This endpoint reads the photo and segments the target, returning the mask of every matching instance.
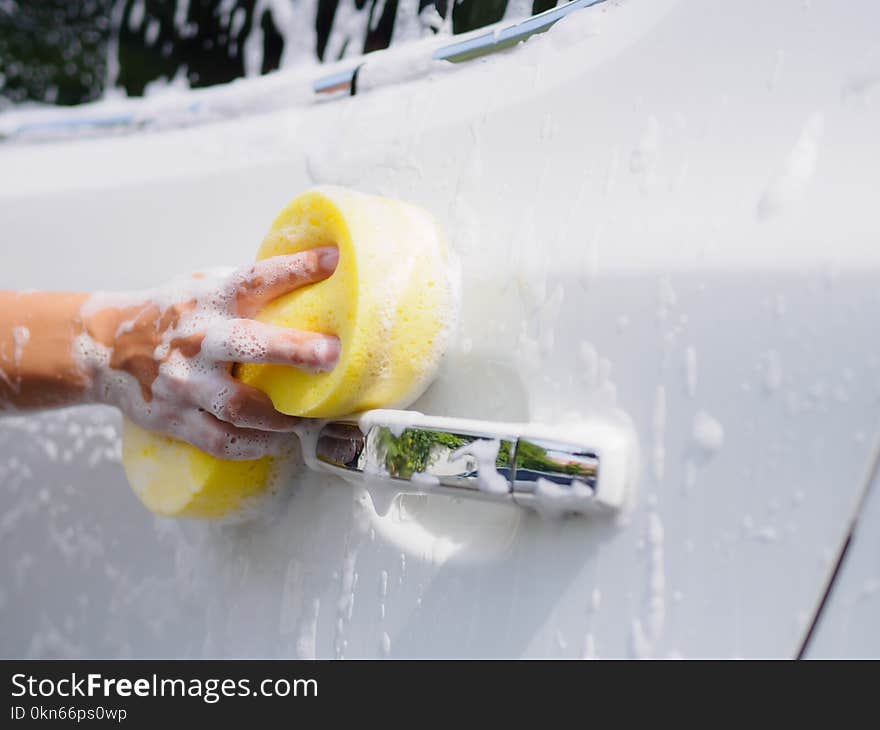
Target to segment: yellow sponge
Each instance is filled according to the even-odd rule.
[[[288,327],[338,335],[342,352],[336,368],[329,373],[309,373],[285,366],[244,364],[235,366],[236,377],[268,393],[278,411],[297,416],[332,418],[378,407],[403,407],[416,399],[431,380],[444,350],[457,300],[452,264],[443,235],[430,214],[408,203],[334,187],[318,187],[297,197],[276,217],[258,253],[258,259],[335,244],[341,252],[337,269],[328,280],[291,292],[266,306],[257,319]],[[228,517],[272,491],[281,464],[273,458],[237,462],[220,460],[174,439],[154,434],[126,421],[123,433],[123,465],[132,488],[147,508],[161,515],[206,518]]]
[[[291,415],[331,418],[373,408],[399,406],[421,393],[434,369],[443,346],[452,308],[448,251],[442,235],[432,218],[420,209],[403,202],[325,186],[298,196],[275,220],[258,253],[257,259],[333,244],[339,247],[340,259],[335,273],[323,282],[294,291],[267,306],[257,319],[293,328],[338,335],[342,345],[340,361],[332,372],[313,374],[277,365],[239,365],[238,377],[269,394],[277,409]]]
[[[257,508],[278,480],[276,460],[268,456],[257,460],[227,461],[216,458],[190,445],[172,438],[148,431],[124,418],[122,438],[122,461],[127,478],[133,490],[144,505],[154,513],[165,516],[213,519],[246,514],[251,507]]]

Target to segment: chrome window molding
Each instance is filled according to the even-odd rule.
[[[158,110],[140,99],[124,100],[124,109],[100,110],[101,102],[64,109],[40,110],[33,112],[11,112],[0,116],[0,141],[46,141],[59,138],[128,133],[141,130],[161,128],[172,120],[175,127],[188,126],[204,121],[232,118],[237,114],[223,100],[238,92],[232,88],[241,81],[221,87],[213,87],[202,90],[207,93],[195,102],[190,95],[180,104],[165,105]],[[428,44],[426,50],[432,60],[457,64],[508,49],[533,36],[546,31],[561,19],[576,11],[602,4],[607,0],[572,0],[567,4],[511,24],[500,23],[495,29],[480,29],[463,39],[433,47]],[[312,80],[310,93],[313,99],[340,98],[358,94],[358,75],[378,62],[384,51],[378,51],[361,57],[356,65]],[[293,105],[301,101],[308,103],[308,88],[297,93],[293,84],[283,84],[290,90],[287,105]],[[278,90],[273,83],[272,93],[277,96]]]

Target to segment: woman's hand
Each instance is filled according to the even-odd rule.
[[[116,406],[136,424],[188,442],[213,455],[228,459],[253,459],[274,451],[299,420],[276,411],[267,395],[231,377],[234,362],[275,363],[316,371],[333,369],[341,351],[337,337],[277,327],[250,319],[268,302],[295,289],[328,278],[335,269],[339,256],[336,247],[324,247],[296,254],[269,258],[236,272],[208,272],[152,290],[130,294],[95,294],[87,298],[75,295],[42,295],[74,297],[79,306],[76,314],[46,311],[39,321],[17,326],[19,342],[27,328],[27,343],[5,375],[13,390],[11,399],[13,406],[64,405],[74,402],[99,402]],[[38,362],[54,355],[60,362],[66,353],[41,346],[41,324],[60,317],[79,320],[59,330],[68,333],[70,353],[57,374],[79,397],[62,397],[59,403],[40,403],[28,381],[31,372],[52,370],[51,363]],[[15,297],[40,297],[39,292]],[[54,383],[65,391],[64,383]]]

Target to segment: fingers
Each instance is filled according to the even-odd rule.
[[[191,378],[188,383],[184,397],[191,403],[197,406],[221,421],[226,422],[238,427],[278,432],[291,432],[299,422],[299,418],[279,413],[275,408],[270,398],[264,393],[227,375],[223,376],[214,375],[209,377]]]
[[[334,336],[295,330],[246,319],[230,319],[212,325],[201,344],[201,351],[215,361],[228,362],[273,364],[287,365],[314,372],[328,371],[334,368],[340,355],[340,341]]]
[[[196,411],[189,411],[181,423],[173,425],[171,435],[183,440],[213,456],[228,460],[249,460],[279,453],[285,441],[292,437],[288,434],[276,433],[240,428],[230,423],[221,421],[208,413]]]
[[[335,271],[339,259],[338,249],[334,246],[324,246],[293,254],[274,256],[260,261],[233,276],[230,284],[233,288],[239,314],[246,316],[252,315],[272,300],[297,288],[320,281],[328,277]]]
[[[326,436],[321,436],[318,440],[316,449],[319,456],[332,463],[346,465],[354,461],[361,451],[362,442],[357,440],[343,439]]]

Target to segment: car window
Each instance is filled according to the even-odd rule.
[[[194,87],[211,86],[297,64],[330,62],[437,33],[463,33],[501,20],[542,12],[557,5],[557,0],[42,0],[38,4],[21,0],[0,0],[0,106],[29,101],[63,105],[82,103],[115,93],[141,97],[154,85],[173,83]]]

